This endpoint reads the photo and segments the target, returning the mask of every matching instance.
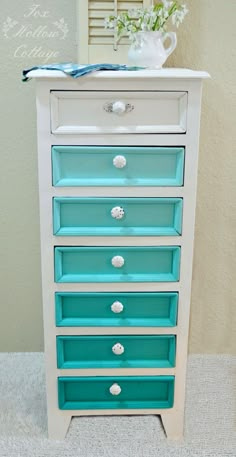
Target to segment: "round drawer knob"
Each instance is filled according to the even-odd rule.
[[[134,105],[133,105],[130,103],[125,103],[124,101],[120,100],[115,100],[117,101],[106,102],[103,107],[105,111],[109,113],[113,113],[119,115],[121,115],[125,113],[128,113],[134,110]]]
[[[112,352],[116,355],[121,355],[123,354],[125,350],[122,344],[118,343],[116,343],[112,348]]]
[[[126,112],[126,104],[122,101],[115,101],[112,106],[112,112],[116,114],[120,115]]]
[[[121,392],[121,387],[116,383],[114,383],[109,389],[110,393],[113,395],[119,395]]]
[[[124,264],[125,262],[123,257],[121,256],[114,256],[112,259],[112,265],[116,268],[121,268]]]
[[[126,158],[122,155],[118,155],[114,157],[113,161],[113,165],[117,168],[124,168],[126,165]]]
[[[124,307],[122,303],[118,301],[116,301],[111,305],[111,309],[113,313],[120,313],[122,312]]]
[[[118,220],[123,218],[125,213],[123,208],[121,207],[117,206],[113,208],[112,207],[111,214],[113,218]]]

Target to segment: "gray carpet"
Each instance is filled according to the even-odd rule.
[[[166,439],[159,418],[154,416],[91,417],[73,418],[68,435],[64,441],[48,441],[46,433],[46,415],[44,365],[44,357],[42,353],[0,353],[0,456],[11,457],[148,457],[236,457],[236,357],[224,356],[190,356],[188,366],[186,419],[185,436],[184,442],[171,442]]]

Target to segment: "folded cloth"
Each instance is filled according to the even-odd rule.
[[[39,70],[59,70],[63,72],[67,75],[74,77],[72,78],[77,78],[84,75],[94,71],[103,70],[111,70],[118,71],[116,70],[130,71],[134,71],[142,69],[144,67],[138,67],[116,64],[108,64],[104,63],[100,64],[93,64],[83,65],[71,63],[58,63],[56,64],[49,64],[37,66],[22,71],[23,78],[22,79],[23,82],[27,81],[30,79],[32,79],[27,76],[30,71],[41,69]]]

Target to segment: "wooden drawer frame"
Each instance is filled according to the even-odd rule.
[[[187,128],[186,116],[187,110],[187,99],[188,95],[186,91],[153,91],[149,90],[141,91],[120,91],[116,90],[110,91],[84,91],[80,90],[72,91],[71,90],[63,91],[52,90],[50,93],[51,111],[51,132],[54,134],[78,135],[83,134],[90,135],[96,134],[100,135],[107,134],[152,134],[163,133],[167,134],[181,133],[185,133]],[[105,107],[108,103],[112,103],[118,100],[133,107],[133,111],[125,113],[121,116],[110,112],[106,112]],[[150,121],[142,125],[147,116]],[[146,117],[143,116],[143,112],[146,112]]]

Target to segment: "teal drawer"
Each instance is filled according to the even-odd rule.
[[[113,409],[144,409],[169,408],[173,407],[174,401],[174,376],[134,376],[130,377],[120,376],[112,376],[108,377],[58,377],[58,400],[59,408],[64,410]]]
[[[86,368],[86,369],[93,368],[170,368],[175,366],[175,335],[109,335],[89,336],[57,336],[57,367],[63,369]]]
[[[183,186],[184,164],[184,147],[152,147],[146,146],[142,147],[134,146],[52,146],[52,163],[53,185],[56,186]],[[116,156],[122,156],[120,163]]]
[[[74,198],[68,197],[66,198],[53,198],[53,207],[54,234],[71,236],[80,235],[90,235],[97,236],[101,235],[126,236],[152,236],[164,235],[168,236],[181,234],[182,224],[182,198]]]
[[[66,292],[55,293],[56,319],[56,325],[60,327],[103,326],[125,327],[146,326],[172,327],[176,325],[177,319],[178,297],[178,293],[158,292],[146,292],[134,293],[130,292],[118,293],[82,293],[76,292],[72,293]]]
[[[180,260],[180,247],[176,246],[168,246],[160,247],[154,246],[142,247],[137,246],[133,247],[55,247],[55,281],[65,283],[88,282],[170,282],[179,280]]]

